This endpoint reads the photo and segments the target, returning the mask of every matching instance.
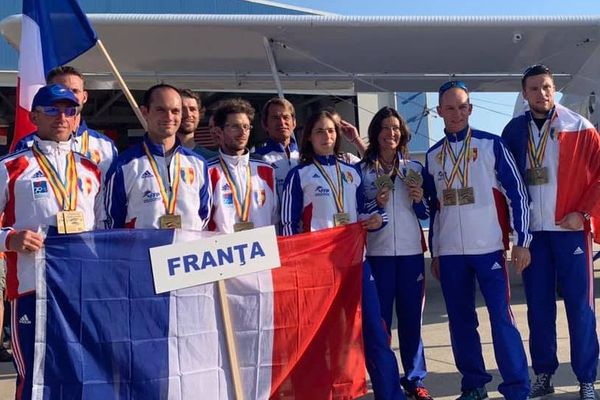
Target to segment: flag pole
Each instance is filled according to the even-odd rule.
[[[113,74],[117,80],[121,88],[138,119],[144,130],[147,130],[147,126],[146,121],[143,116],[136,101],[130,91],[126,84],[109,54],[99,38],[96,43],[97,46],[105,58],[109,65]]]
[[[231,322],[231,318],[224,280],[218,280],[218,289],[220,302],[222,310],[222,315],[225,332],[226,340],[232,375],[234,385],[235,397],[238,400],[242,400],[244,399],[243,395],[240,372],[233,329]]]

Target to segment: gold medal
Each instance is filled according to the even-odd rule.
[[[61,211],[57,213],[57,229],[59,234],[68,234],[84,232],[85,230],[84,215],[82,211],[78,210],[72,211]]]
[[[455,189],[444,189],[442,193],[443,201],[443,205],[446,206],[450,206],[457,205],[457,190]]]
[[[254,223],[249,221],[245,222],[239,222],[234,224],[234,232],[238,232],[243,231],[254,229]]]
[[[421,187],[423,183],[423,178],[421,174],[411,169],[408,169],[404,181],[408,186],[412,186]]]
[[[465,188],[461,188],[457,189],[458,199],[458,205],[462,205],[473,204],[475,203],[474,188],[472,187],[463,187]]]
[[[375,185],[380,191],[385,188],[392,190],[394,189],[394,184],[390,176],[388,175],[382,175],[377,177],[375,181]]]
[[[526,169],[526,178],[528,185],[541,185],[549,183],[548,171],[548,167],[538,167],[536,168],[530,168]]]
[[[341,213],[335,213],[333,216],[334,226],[338,226],[345,225],[350,223],[350,214],[348,213],[343,212]]]
[[[160,229],[181,229],[182,227],[182,222],[181,215],[167,215],[169,214],[159,217],[159,223]]]

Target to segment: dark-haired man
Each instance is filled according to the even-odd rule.
[[[176,136],[181,120],[182,107],[181,97],[177,88],[166,84],[159,84],[148,89],[144,95],[141,110],[147,122],[147,131],[142,142],[122,153],[116,160],[107,177],[105,204],[108,217],[107,226],[114,228],[158,228],[162,229],[181,228],[192,230],[201,230],[206,227],[211,206],[210,188],[207,173],[206,162],[203,157],[182,146]]]
[[[194,151],[202,156],[207,160],[217,156],[217,152],[211,150],[195,143],[195,133],[204,115],[204,109],[200,97],[195,93],[189,89],[181,89],[180,93],[182,101],[182,115],[180,127],[177,133],[177,136],[183,146]]]
[[[215,133],[220,143],[219,156],[209,163],[209,173],[213,190],[213,209],[210,228],[222,232],[227,233],[275,224],[278,220],[277,215],[277,196],[275,182],[275,173],[272,166],[264,161],[253,157],[247,148],[255,112],[253,108],[248,102],[241,99],[234,99],[221,102],[213,114]]]
[[[532,265],[522,273],[528,307],[528,320],[530,331],[529,345],[534,373],[537,375],[530,394],[530,398],[536,398],[555,392],[550,379],[558,367],[556,328],[556,286],[560,286],[565,305],[570,336],[571,366],[580,384],[579,397],[584,400],[594,400],[596,396],[594,388],[599,351],[595,317],[591,233],[591,217],[600,217],[600,137],[591,123],[578,114],[554,102],[555,87],[552,73],[547,66],[539,64],[528,68],[522,76],[522,93],[529,106],[529,110],[511,120],[505,128],[502,136],[513,155],[526,182],[531,201]]]
[[[462,81],[450,81],[440,87],[438,113],[444,120],[445,137],[428,150],[424,172],[424,190],[430,206],[431,229],[429,235],[432,258],[432,274],[440,280],[448,314],[454,359],[462,377],[460,400],[481,400],[487,398],[485,385],[493,379],[485,370],[475,308],[475,279],[485,300],[490,317],[495,357],[503,380],[497,389],[508,400],[525,400],[529,393],[529,381],[525,351],[510,308],[510,293],[505,253],[508,243],[508,204],[515,238],[512,254],[518,273],[529,265],[529,252],[527,248],[531,239],[528,229],[529,210],[526,190],[512,157],[498,136],[470,128],[469,121],[472,108],[467,87]]]

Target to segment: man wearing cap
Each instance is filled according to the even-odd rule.
[[[206,163],[203,157],[182,145],[176,135],[181,121],[182,109],[181,97],[177,88],[166,84],[159,84],[152,87],[145,92],[142,102],[141,110],[147,122],[148,129],[141,143],[132,147],[118,156],[107,176],[105,199],[108,228],[155,228],[162,229],[181,228],[191,230],[204,230],[207,224],[212,202]]]
[[[532,399],[555,392],[550,379],[558,367],[556,328],[556,291],[558,283],[564,300],[570,336],[571,366],[580,384],[579,397],[585,400],[596,399],[594,388],[599,352],[594,305],[591,229],[591,217],[600,218],[600,137],[591,123],[580,115],[554,102],[555,87],[552,73],[547,66],[539,64],[526,69],[522,78],[522,93],[529,106],[529,110],[511,120],[505,128],[502,136],[515,159],[520,172],[525,179],[530,198],[532,242],[530,247],[532,258],[531,266],[522,273],[528,308],[529,344],[533,370],[537,376],[530,393]]]
[[[81,154],[72,151],[71,138],[79,110],[79,101],[71,91],[59,84],[51,84],[41,88],[34,97],[29,119],[38,127],[32,146],[9,155],[0,161],[0,211],[3,215],[0,233],[0,251],[4,251],[7,259],[7,295],[11,302],[13,350],[17,372],[17,399],[31,398],[34,351],[35,315],[35,254],[43,245],[43,231],[48,230],[48,234],[76,233],[93,229],[97,221],[96,204],[100,202],[101,172],[96,164]]]
[[[75,126],[72,144],[74,150],[84,155],[99,165],[105,175],[117,153],[115,146],[112,140],[101,133],[89,128],[79,113],[75,118]],[[72,66],[59,66],[50,71],[46,78],[47,84],[60,84],[73,92],[80,105],[80,111],[85,105],[88,99],[88,93],[85,89],[85,82],[83,74]],[[31,146],[34,140],[34,132],[21,139],[16,145],[15,150],[23,149]]]
[[[467,87],[462,81],[450,81],[440,87],[438,113],[444,119],[445,137],[428,150],[424,172],[424,190],[430,206],[431,226],[429,237],[432,256],[432,274],[440,281],[447,308],[452,345],[456,365],[462,376],[460,400],[479,400],[487,398],[486,384],[493,379],[485,370],[475,308],[475,280],[477,280],[490,317],[495,357],[503,380],[498,389],[506,399],[525,400],[529,393],[529,381],[525,351],[510,308],[510,293],[505,255],[511,222],[515,237],[512,255],[518,273],[529,265],[529,252],[527,248],[531,239],[528,229],[529,210],[526,190],[512,157],[498,136],[470,128],[469,117],[472,111]]]

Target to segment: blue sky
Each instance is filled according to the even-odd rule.
[[[361,0],[282,0],[278,2],[344,15],[419,16],[427,16],[436,15],[453,16],[470,15],[474,16],[489,15],[537,15],[541,16],[558,15],[600,15],[600,1],[590,0],[551,0],[539,1],[505,0],[500,1],[472,0],[424,0],[414,1],[392,0],[377,0],[373,1]],[[495,133],[500,134],[503,128],[511,118],[517,97],[517,93],[474,93],[471,97],[474,108],[470,121],[472,126]],[[439,117],[431,119],[430,131],[432,138],[440,138],[443,134],[443,123]],[[430,107],[437,103],[437,94],[429,94],[428,103]]]

